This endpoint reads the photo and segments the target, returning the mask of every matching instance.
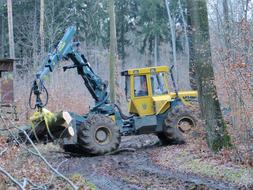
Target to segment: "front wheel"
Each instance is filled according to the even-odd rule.
[[[99,114],[90,114],[85,122],[80,126],[80,130],[78,136],[78,143],[83,152],[86,153],[93,155],[101,155],[115,150],[118,148],[120,141],[121,138],[119,128],[111,118],[107,116]]]
[[[161,133],[157,134],[158,137],[160,141],[163,145],[174,144],[181,144],[185,143],[185,138],[184,140],[183,134],[188,135],[192,129],[196,127],[196,121],[190,110],[187,108],[181,103],[179,103],[179,104],[173,107],[172,107],[164,121],[164,131]]]

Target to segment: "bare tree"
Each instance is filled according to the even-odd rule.
[[[13,17],[12,4],[12,0],[7,0],[7,6],[8,22],[8,29],[9,45],[9,53],[11,58],[15,58],[14,43],[13,25]]]
[[[210,46],[209,31],[206,0],[187,0],[188,14],[188,23],[191,28],[191,42],[190,53],[196,69],[197,80],[197,84],[199,95],[199,101],[202,114],[205,123],[204,123],[207,134],[207,142],[210,148],[214,151],[218,151],[225,147],[230,146],[230,138],[227,132],[226,125],[223,118],[214,82],[214,73],[212,65],[211,48]]]
[[[40,43],[41,51],[42,55],[44,53],[44,49],[45,45],[44,46],[45,42],[44,29],[44,19],[45,5],[44,0],[40,0],[40,30],[39,28],[40,36]]]
[[[248,19],[247,14],[248,16],[249,4],[249,0],[246,0],[245,5],[244,14],[244,18],[246,22]]]
[[[115,14],[115,7],[114,0],[108,0],[108,9],[110,21],[110,81],[110,99],[113,104],[115,101],[115,74],[116,56],[116,50],[117,46],[116,31]]]
[[[185,18],[184,11],[182,7],[182,5],[181,0],[179,0],[178,3],[179,8],[181,17],[183,23],[183,27],[185,39],[185,51],[187,58],[187,65],[189,65],[189,41],[187,31],[187,22]]]
[[[229,28],[230,30],[229,14],[228,0],[223,0],[223,6],[224,22],[225,27],[224,34],[225,46],[228,48],[230,48],[231,44],[230,43],[230,32]]]
[[[0,30],[1,34],[1,38],[0,41],[1,39],[0,48],[1,48],[0,53],[0,57],[4,57],[4,39],[5,39],[4,35],[5,37],[4,32],[5,34],[4,29],[4,17],[3,13],[0,13],[0,24],[1,32]]]
[[[176,38],[175,27],[175,23],[171,16],[171,13],[169,5],[169,1],[167,0],[165,0],[166,7],[169,20],[170,30],[172,43],[173,57],[173,61],[174,67],[175,65],[177,84],[178,82],[178,67],[177,62],[176,47]]]

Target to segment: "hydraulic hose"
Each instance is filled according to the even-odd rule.
[[[36,81],[34,81],[34,83],[30,91],[29,102],[29,106],[31,109],[42,108],[46,106],[48,102],[48,92],[42,80],[40,78],[39,83],[39,87]],[[46,96],[46,99],[44,105],[42,102],[40,96],[43,93],[41,92],[45,92]],[[32,106],[32,97],[33,93],[36,97],[36,102],[34,106]]]

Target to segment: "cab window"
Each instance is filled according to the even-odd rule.
[[[144,75],[140,76],[135,76],[134,79],[134,95],[135,97],[148,96],[148,92],[147,83],[146,76]]]
[[[151,81],[152,89],[152,93],[154,96],[159,95],[169,94],[168,93],[168,89],[166,88],[165,79],[165,73],[161,72],[162,73],[156,73],[151,75]]]

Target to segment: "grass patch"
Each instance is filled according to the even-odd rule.
[[[95,184],[92,183],[85,178],[85,177],[78,173],[73,174],[70,178],[79,188],[79,190],[87,190],[85,189],[91,190],[95,190],[97,189],[95,185]]]
[[[249,186],[253,184],[253,168],[245,167],[246,166],[237,165],[233,163],[222,163],[218,160],[211,157],[204,158],[199,155],[188,153],[186,149],[177,150],[172,152],[168,151],[161,151],[158,163],[163,166],[183,172],[192,173],[200,176],[209,177],[213,178],[217,180],[220,180],[239,185]]]
[[[253,170],[250,168],[237,168],[233,167],[227,168],[226,166],[222,165],[214,165],[212,162],[202,161],[199,159],[194,159],[196,160],[191,160],[181,165],[181,168],[185,170],[189,170],[193,172],[194,173],[198,173],[205,176],[217,178],[217,177],[233,183],[240,184],[244,185],[251,184],[253,179]]]

